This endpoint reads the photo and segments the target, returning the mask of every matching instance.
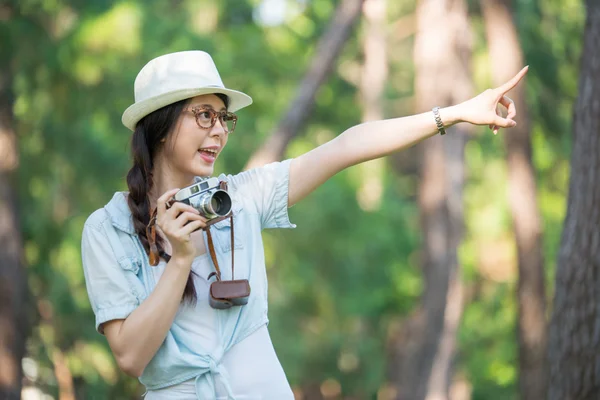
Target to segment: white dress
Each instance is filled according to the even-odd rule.
[[[221,363],[228,375],[228,380],[236,400],[262,400],[276,399],[281,400],[294,399],[290,386],[276,354],[268,332],[267,325],[263,326],[234,346],[224,355]],[[192,270],[196,273],[194,280],[198,300],[195,307],[180,308],[175,318],[180,326],[188,330],[202,345],[206,349],[214,349],[218,343],[216,335],[216,315],[219,311],[210,307],[208,303],[208,291],[210,283],[205,279],[213,269],[208,255],[204,254],[196,258],[192,265]],[[145,400],[198,400],[194,378],[176,385],[161,389],[148,391],[145,396]],[[217,400],[228,400],[225,389],[217,376],[215,383],[218,395]],[[160,278],[167,263],[161,261],[156,267],[152,268],[156,281]]]

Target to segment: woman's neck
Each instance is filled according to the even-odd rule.
[[[153,184],[149,195],[151,207],[155,208],[157,199],[166,192],[175,188],[184,188],[194,183],[194,175],[184,174],[178,171],[168,164],[159,159],[155,164],[153,170]]]

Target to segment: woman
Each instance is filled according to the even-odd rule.
[[[134,164],[127,177],[129,192],[118,192],[105,207],[93,213],[85,223],[82,242],[82,256],[89,297],[96,316],[96,328],[106,336],[119,367],[127,374],[138,377],[147,389],[146,399],[293,399],[293,394],[273,348],[267,328],[267,285],[261,230],[265,228],[292,228],[286,209],[301,200],[336,173],[350,166],[402,150],[459,122],[490,126],[493,131],[514,126],[515,106],[505,94],[519,83],[527,71],[527,66],[506,84],[458,105],[408,117],[366,123],[352,127],[331,141],[299,157],[234,175],[220,176],[219,181],[226,181],[232,201],[232,218],[217,222],[188,204],[170,201],[178,191],[213,173],[214,163],[225,147],[238,119],[232,112],[251,104],[251,98],[240,92],[225,88],[210,55],[199,50],[164,55],[149,62],[139,73],[135,82],[135,103],[123,113],[123,124],[133,131],[132,150]],[[251,289],[247,304],[223,309],[212,307],[208,300],[218,265],[224,281],[235,279],[247,279]],[[509,110],[504,119],[495,113],[498,102]]]

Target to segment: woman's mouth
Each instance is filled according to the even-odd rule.
[[[212,164],[215,162],[218,152],[216,149],[208,148],[202,148],[198,150],[198,151],[202,159],[206,162],[210,164]]]

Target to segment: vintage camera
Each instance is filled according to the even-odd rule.
[[[232,207],[232,200],[221,181],[217,177],[206,178],[178,191],[173,198],[174,201],[178,201],[193,206],[204,217],[210,220],[215,218],[227,216],[230,212]]]

